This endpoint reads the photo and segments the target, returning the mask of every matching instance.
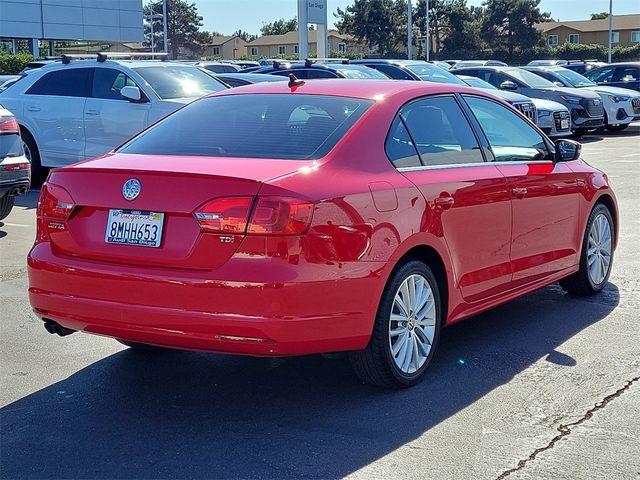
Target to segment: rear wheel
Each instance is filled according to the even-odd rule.
[[[366,383],[384,387],[407,387],[419,383],[434,355],[438,343],[441,323],[441,299],[436,279],[430,268],[422,262],[415,260],[409,260],[397,267],[384,291],[376,317],[371,338],[366,349],[350,353],[350,361],[357,375]]]
[[[584,236],[579,268],[577,272],[560,281],[560,285],[570,294],[583,296],[596,294],[604,288],[610,276],[613,258],[614,233],[613,222],[610,211],[605,205],[598,203],[594,208],[590,215]]]
[[[40,186],[46,180],[49,170],[48,168],[42,166],[39,151],[34,139],[29,132],[22,130],[23,145],[26,157],[31,161],[31,183],[36,186]]]
[[[15,198],[14,196],[7,196],[0,198],[0,220],[4,220],[9,214],[14,206]]]
[[[625,130],[628,126],[630,124],[618,124],[616,125],[608,125],[606,126],[607,130],[614,132],[617,132]]]

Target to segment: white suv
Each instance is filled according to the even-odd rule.
[[[34,179],[41,181],[46,173],[45,167],[58,167],[107,153],[144,128],[198,97],[227,88],[223,83],[194,66],[182,63],[148,60],[107,60],[100,56],[97,60],[67,60],[52,63],[23,74],[22,78],[0,94],[0,102],[13,112],[19,122],[26,150],[32,160],[32,171]]]

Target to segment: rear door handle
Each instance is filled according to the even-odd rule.
[[[99,112],[97,110],[91,109],[92,110],[87,110],[85,113],[88,115],[95,116],[99,115]]]
[[[449,196],[440,196],[442,197],[437,197],[434,201],[435,206],[438,207],[443,208],[441,209],[446,210],[452,207],[455,201],[453,197]]]
[[[29,111],[36,112],[41,111],[41,108],[36,106],[31,106],[27,107],[28,112]]]
[[[525,187],[514,187],[512,190],[513,195],[521,197],[526,196],[527,192],[528,194],[528,189]]]

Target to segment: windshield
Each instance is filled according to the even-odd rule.
[[[505,73],[511,76],[519,81],[523,83],[529,88],[553,88],[557,86],[549,81],[535,74],[528,71],[516,68],[512,69],[504,70],[504,74]]]
[[[466,85],[464,82],[454,75],[443,69],[434,65],[425,63],[426,64],[408,64],[404,66],[417,75],[421,80],[426,81],[451,84]]]
[[[282,159],[317,159],[326,155],[374,102],[369,100],[319,95],[263,94],[206,97],[189,104],[142,133],[123,146],[119,152],[132,154],[257,158]]]
[[[475,77],[470,77],[468,78],[464,78],[463,81],[469,85],[469,86],[477,88],[494,90],[498,90],[497,87],[496,87],[489,83],[479,78]]]
[[[185,65],[168,65],[166,66],[160,65],[145,67],[133,68],[150,86],[158,95],[162,99],[191,98],[196,98],[214,92],[220,91],[226,88],[221,82],[196,67]]]
[[[354,66],[346,67],[346,66],[336,70],[346,78],[351,79],[387,79],[390,78],[378,71],[374,69],[366,67],[360,67]]]
[[[587,78],[580,74],[572,70],[563,68],[553,70],[557,75],[561,77],[574,87],[580,87],[595,86],[596,84]]]

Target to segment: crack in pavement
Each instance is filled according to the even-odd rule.
[[[605,397],[586,412],[581,418],[574,422],[563,425],[557,427],[559,434],[552,438],[546,446],[537,448],[525,459],[519,461],[516,467],[506,470],[495,479],[502,480],[508,476],[524,468],[527,463],[534,460],[539,454],[553,448],[558,441],[572,432],[572,428],[578,426],[591,418],[595,412],[604,408],[614,399],[618,397],[623,393],[630,388],[632,384],[640,380],[640,376],[638,376],[626,381],[626,384],[615,392]]]

